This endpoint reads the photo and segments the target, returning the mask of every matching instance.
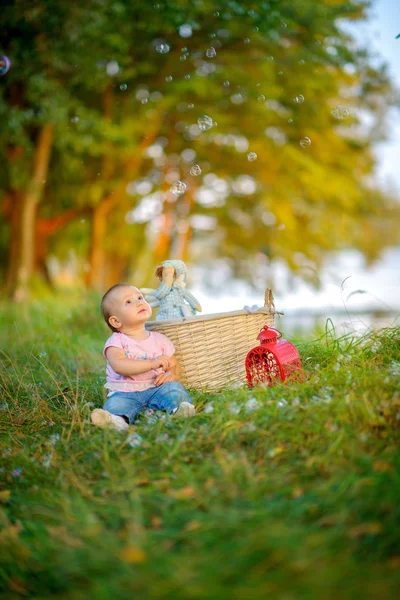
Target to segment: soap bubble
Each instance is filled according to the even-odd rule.
[[[209,414],[214,411],[214,406],[213,402],[208,402],[204,407],[204,412],[205,414]]]
[[[74,116],[71,118],[71,122],[74,123],[75,123],[79,122],[79,118],[78,116]]]
[[[251,413],[258,409],[259,408],[259,404],[256,398],[252,397],[247,401],[245,405],[245,409],[247,413]]]
[[[191,76],[189,75],[191,74],[185,74],[184,78],[186,79],[184,80],[189,80]]]
[[[108,62],[106,66],[106,70],[107,74],[111,76],[116,75],[119,71],[120,69],[117,61],[113,60],[113,61]]]
[[[164,43],[161,43],[156,46],[156,51],[161,54],[165,54],[169,52],[170,48],[168,44]]]
[[[171,186],[170,191],[177,196],[181,195],[185,192],[187,187],[185,183],[181,181],[178,180]]]
[[[243,94],[237,93],[231,96],[231,102],[237,105],[241,104],[245,101],[242,95]]]
[[[192,28],[190,24],[183,24],[183,25],[179,27],[179,35],[184,38],[187,38],[192,36]]]
[[[247,158],[249,162],[253,162],[254,161],[258,158],[256,153],[255,152],[251,152],[247,154]]]
[[[180,61],[186,61],[187,59],[187,54],[182,54],[180,57]]]
[[[2,76],[4,75],[9,71],[11,63],[10,59],[5,55],[0,55],[0,75]]]
[[[205,131],[211,129],[213,126],[213,122],[212,118],[206,115],[203,115],[205,116],[199,118],[198,121],[198,125],[201,131]]]
[[[224,88],[225,87],[229,87],[230,86],[230,82],[227,80],[226,79],[223,83]]]
[[[258,96],[258,101],[263,102],[264,102],[266,98],[264,98],[266,97],[262,94]]]
[[[310,146],[311,145],[311,141],[310,138],[306,137],[305,137],[301,139],[300,142],[301,147],[306,148]]]
[[[42,463],[43,467],[48,468],[51,466],[52,457],[52,453],[51,452],[48,454],[44,455],[43,461]]]
[[[244,41],[245,44],[249,44],[251,42],[250,38],[245,38]]]
[[[193,103],[189,103],[188,106],[188,108],[189,110],[193,109],[195,105]]]
[[[289,118],[288,121],[289,124],[293,123],[293,119],[291,118]]]
[[[350,113],[348,109],[345,107],[341,105],[337,105],[331,112],[331,114],[335,119],[342,120],[348,117]]]
[[[139,447],[143,444],[143,439],[140,435],[135,432],[131,434],[126,438],[126,440],[127,444],[133,448]]]
[[[206,50],[206,55],[208,58],[212,58],[216,56],[216,52],[215,48],[211,47]]]
[[[241,407],[236,403],[238,402],[231,402],[228,406],[228,410],[230,414],[236,415],[240,413]]]
[[[202,172],[201,167],[198,165],[194,165],[190,170],[190,174],[193,176],[197,176],[201,174]]]
[[[151,426],[157,424],[159,420],[159,418],[156,412],[152,409],[148,409],[143,415],[144,419],[145,417],[145,422],[147,426]]]
[[[298,104],[300,104],[304,102],[304,97],[303,95],[299,95],[295,97],[294,101]]]
[[[173,77],[169,75],[170,76],[166,76],[165,79],[166,82],[171,82],[173,79]]]
[[[187,148],[181,152],[181,157],[184,161],[188,163],[192,162],[195,158],[196,157],[196,153],[193,149],[189,148]]]
[[[121,84],[120,87],[121,91],[123,91],[127,90],[128,87],[127,84]]]

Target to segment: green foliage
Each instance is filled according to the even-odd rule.
[[[61,302],[33,306],[25,313],[4,305],[1,314],[1,404],[0,418],[2,465],[0,481],[1,598],[37,597],[70,599],[147,597],[176,598],[312,598],[396,597],[399,582],[399,410],[400,329],[390,329],[356,338],[337,338],[331,324],[320,341],[298,342],[306,375],[305,384],[253,390],[237,389],[209,395],[193,392],[198,414],[187,422],[170,418],[152,423],[143,419],[130,429],[143,436],[142,446],[130,447],[128,434],[98,429],[89,423],[90,410],[103,401],[104,362],[100,352],[107,333],[94,298],[69,309]],[[245,405],[251,397],[259,403],[253,412]]]
[[[201,213],[216,217],[220,239],[215,244],[215,230],[208,233],[209,248],[214,244],[214,254],[231,259],[236,266],[260,253],[284,259],[294,271],[300,266],[294,257],[301,252],[317,271],[328,251],[347,246],[359,247],[372,261],[384,246],[398,241],[398,233],[393,225],[399,209],[382,193],[372,189],[367,181],[373,170],[372,143],[385,136],[382,116],[396,99],[384,68],[373,68],[368,50],[356,47],[343,23],[365,18],[366,1],[272,0],[268,2],[180,2],[154,3],[134,0],[103,2],[92,0],[79,5],[52,0],[39,0],[29,6],[9,0],[3,10],[2,51],[11,57],[12,67],[3,79],[0,94],[0,148],[8,160],[0,167],[0,181],[5,195],[25,188],[31,175],[38,132],[44,124],[54,123],[55,132],[49,173],[39,215],[47,218],[73,206],[93,208],[101,204],[109,194],[139,177],[151,181],[164,203],[171,169],[177,170],[190,189],[194,184],[181,152],[192,148],[204,174],[195,183],[203,189],[210,187],[204,177],[212,174],[226,182],[226,193],[219,203],[204,205],[199,194],[186,216],[183,197],[176,202],[176,236],[179,218]],[[113,210],[113,220],[124,224],[126,215],[143,197],[136,193],[121,195]],[[145,154],[146,141],[156,122],[161,121],[153,138],[167,140],[161,157],[154,159]],[[189,132],[203,114],[209,114],[218,126],[199,135]],[[254,192],[239,192],[235,180],[246,175],[254,181]],[[133,227],[122,252],[126,256],[135,255],[137,248]],[[331,115],[337,104],[345,104],[352,114],[340,122]],[[109,227],[105,247],[116,246],[114,229]],[[183,23],[192,26],[192,35],[185,39],[179,34]],[[169,53],[161,54],[155,50],[160,42],[169,44]],[[205,232],[194,231],[193,243],[203,243]],[[303,149],[298,142],[307,135],[312,145]],[[214,46],[218,55],[209,59],[204,52]],[[259,155],[255,162],[247,162],[248,150]],[[371,126],[362,125],[364,113],[370,116]],[[301,93],[306,100],[298,105],[293,99]],[[60,245],[58,238],[50,249],[54,253]],[[378,228],[380,235],[364,235]],[[63,234],[67,246],[69,230]]]

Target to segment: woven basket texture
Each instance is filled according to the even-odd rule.
[[[257,336],[264,325],[274,326],[275,311],[271,292],[267,289],[266,296],[266,306],[251,314],[245,310],[164,321],[151,321],[146,324],[146,329],[159,332],[167,336],[174,344],[176,351],[176,356],[182,367],[182,384],[189,388],[205,391],[219,390],[240,383],[246,383],[245,360],[248,352],[254,347],[258,345]]]

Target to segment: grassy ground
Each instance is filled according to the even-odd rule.
[[[252,391],[241,389],[210,395],[194,393],[199,415],[187,421],[170,418],[153,423],[143,420],[128,433],[100,430],[89,424],[90,409],[103,403],[104,365],[101,352],[107,332],[100,322],[96,308],[91,303],[67,312],[60,304],[29,306],[17,317],[9,307],[1,309],[0,488],[0,599],[55,598],[69,600],[142,598],[183,599],[224,598],[332,599],[363,598],[397,598],[400,584],[400,450],[400,329],[390,329],[355,340],[335,338],[334,331],[315,342],[298,343],[306,373],[306,383]]]

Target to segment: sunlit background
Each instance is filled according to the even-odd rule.
[[[2,152],[0,234],[2,296],[17,302],[47,297],[58,292],[101,293],[118,281],[129,281],[139,286],[156,287],[155,267],[167,258],[182,258],[189,266],[189,289],[198,297],[205,313],[239,309],[246,305],[262,304],[265,286],[273,289],[277,308],[286,313],[279,323],[289,330],[308,329],[332,316],[343,331],[395,323],[400,311],[399,189],[400,120],[398,107],[400,9],[387,0],[356,2],[299,0],[295,2],[108,2],[73,10],[62,4],[49,15],[42,4],[6,10],[0,50],[2,128],[0,138]]]

